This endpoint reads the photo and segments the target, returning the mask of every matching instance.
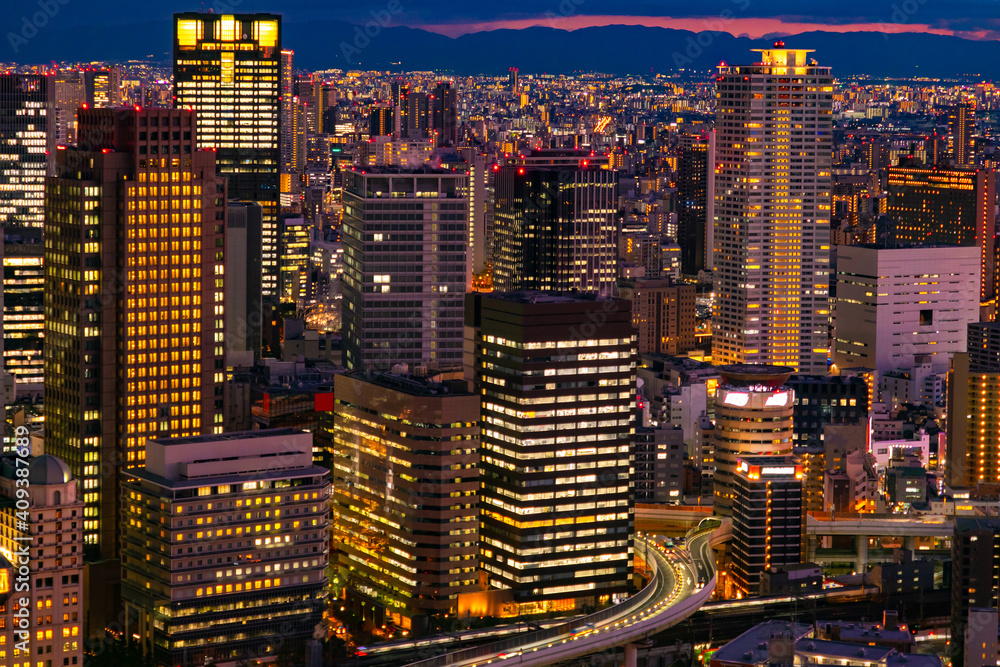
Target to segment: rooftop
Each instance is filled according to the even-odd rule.
[[[153,441],[163,446],[195,444],[196,443],[213,443],[242,440],[272,438],[278,436],[286,436],[301,433],[301,431],[291,428],[274,429],[234,432],[185,437],[153,439]]]

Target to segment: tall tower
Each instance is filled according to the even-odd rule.
[[[530,151],[497,170],[492,245],[494,285],[498,291],[532,290],[593,292],[607,297],[613,293],[617,270],[617,173],[584,151],[558,149]]]
[[[731,516],[736,492],[735,477],[740,459],[746,456],[760,455],[771,456],[788,456],[792,454],[794,396],[792,390],[785,385],[792,372],[792,368],[761,365],[733,365],[718,368],[723,378],[716,395],[715,461],[714,500],[716,514]]]
[[[747,66],[721,66],[717,78],[717,139],[715,189],[714,268],[716,300],[714,309],[713,358],[717,364],[759,363],[791,366],[801,373],[826,372],[829,275],[829,238],[832,141],[832,80],[829,69],[807,59],[808,50],[785,49],[782,41],[772,49],[762,50],[760,62]]]
[[[175,108],[197,111],[198,149],[215,149],[218,171],[229,180],[229,196],[235,199],[260,203],[263,210],[262,241],[262,289],[264,297],[277,295],[278,286],[278,245],[277,222],[280,186],[280,157],[281,16],[272,14],[215,14],[191,12],[174,15],[174,68]]]
[[[467,175],[463,172],[425,168],[409,170],[389,166],[346,173],[343,197],[345,211],[342,234],[344,245],[343,303],[344,364],[350,369],[391,370],[395,364],[429,365],[437,368],[462,365],[463,300],[469,272]]]
[[[714,204],[713,194],[709,189],[709,174],[714,172],[715,131],[709,131],[698,134],[679,134],[677,179],[678,201],[678,241],[681,247],[681,258],[682,272],[686,275],[697,275],[701,270],[711,269],[711,247],[707,245],[708,234],[707,227],[714,223],[709,214],[709,206]]]
[[[440,82],[435,89],[432,99],[432,127],[435,134],[437,146],[457,146],[458,136],[456,91],[449,82]]]
[[[962,166],[975,164],[975,157],[973,141],[973,136],[975,129],[975,115],[974,106],[969,103],[960,103],[951,109],[948,116],[949,132],[949,138],[951,145],[951,151],[954,163]]]
[[[629,301],[608,298],[544,292],[475,294],[467,296],[466,377],[482,389],[481,564],[491,587],[513,590],[516,602],[534,602],[538,611],[597,604],[626,596],[631,569],[631,476],[629,471],[635,428],[635,383],[637,355]]]
[[[3,164],[0,174],[0,226],[25,225],[42,227],[45,179],[50,172],[55,148],[55,75],[0,74],[0,160]]]
[[[57,151],[56,176],[47,180],[44,266],[46,451],[63,459],[81,482],[84,504],[84,538],[89,556],[114,557],[119,549],[117,526],[119,518],[118,475],[122,467],[143,465],[147,438],[191,436],[221,432],[224,325],[225,179],[216,175],[215,151],[197,150],[194,112],[185,110],[80,109],[79,119],[81,147]]]

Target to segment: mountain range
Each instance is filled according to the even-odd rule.
[[[611,74],[669,73],[683,67],[707,73],[720,62],[752,63],[750,49],[770,47],[775,38],[750,39],[721,32],[695,32],[654,27],[615,25],[569,31],[546,27],[476,32],[453,38],[422,30],[389,24],[384,27],[372,22],[366,27],[338,21],[283,24],[283,45],[294,50],[296,69],[354,68],[405,71],[433,70],[458,74],[505,74],[510,66],[517,66],[522,73],[601,72]],[[790,48],[811,48],[819,64],[832,66],[835,75],[846,76],[860,74],[882,77],[951,77],[1000,78],[1000,41],[975,41],[924,33],[834,32],[809,32],[781,37]],[[27,39],[8,32],[0,59],[12,58],[17,63],[46,63],[50,61],[107,61],[149,57],[169,62],[172,46],[171,22],[166,21],[122,26],[92,26],[64,29],[54,22]]]

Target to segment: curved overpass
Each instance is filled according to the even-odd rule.
[[[710,598],[716,583],[715,565],[711,547],[719,522],[708,519],[689,533],[685,550],[666,548],[657,536],[636,538],[636,546],[643,549],[653,573],[650,583],[635,595],[621,603],[597,613],[557,627],[412,663],[407,667],[478,667],[499,662],[534,667],[552,664],[641,640],[679,623],[694,613]]]

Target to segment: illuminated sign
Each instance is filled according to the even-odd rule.
[[[730,392],[725,396],[724,401],[725,404],[737,406],[741,407],[746,406],[749,400],[749,394]]]
[[[740,472],[747,472],[749,471],[749,467],[747,463],[743,461],[740,461],[738,468],[739,473]]]
[[[766,401],[765,406],[785,406],[788,401],[788,392],[781,392],[772,395],[768,397]]]
[[[761,474],[765,476],[780,475],[794,475],[796,471],[794,465],[789,467],[763,467],[761,470]]]

